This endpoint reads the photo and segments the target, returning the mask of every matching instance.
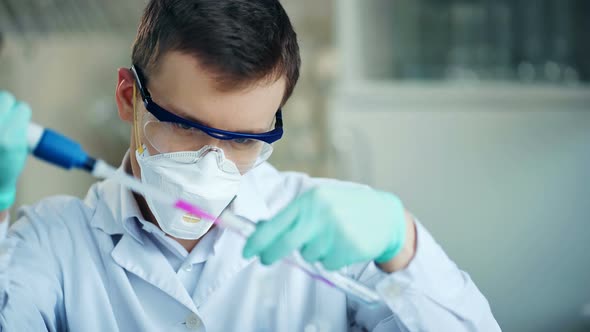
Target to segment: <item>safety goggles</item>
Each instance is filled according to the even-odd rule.
[[[136,83],[145,107],[148,112],[142,118],[142,127],[145,138],[152,147],[160,153],[168,153],[188,151],[199,151],[205,146],[210,145],[215,146],[223,150],[226,158],[232,161],[243,174],[252,168],[257,166],[269,158],[273,150],[272,144],[281,138],[283,134],[283,126],[281,108],[276,112],[273,130],[263,133],[247,133],[227,131],[206,126],[183,118],[166,110],[154,102],[145,84],[146,80],[138,66],[134,65],[130,68],[135,77]]]

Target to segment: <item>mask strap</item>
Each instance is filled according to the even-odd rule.
[[[141,143],[141,141],[138,127],[139,123],[139,119],[136,108],[136,86],[137,85],[133,84],[133,99],[132,99],[134,118],[134,133],[135,137],[136,147],[137,150],[140,155],[144,152],[143,146]]]

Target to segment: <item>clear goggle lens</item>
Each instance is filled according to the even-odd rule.
[[[189,127],[179,124],[168,122],[162,122],[158,120],[150,113],[145,113],[143,119],[143,133],[148,143],[159,153],[172,153],[179,152],[198,151],[207,146],[214,146],[223,150],[225,157],[233,162],[242,174],[266,161],[272,153],[273,149],[272,145],[260,140],[244,138],[239,138],[224,140],[212,137],[200,129]]]

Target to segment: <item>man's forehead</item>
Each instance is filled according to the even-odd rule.
[[[286,77],[275,77],[272,73],[265,76],[258,77],[249,81],[238,77],[234,77],[235,83],[229,81],[233,76],[220,72],[221,69],[208,68],[207,65],[201,63],[197,57],[176,51],[172,51],[165,54],[154,68],[152,78],[161,81],[183,83],[191,82],[200,87],[206,87],[207,92],[218,94],[243,94],[253,90],[257,90],[283,94],[286,86]]]
[[[263,132],[268,130],[282,101],[286,83],[284,78],[271,82],[262,82],[237,90],[225,91],[218,89],[214,76],[200,65],[197,60],[190,56],[174,52],[164,57],[149,81],[149,89],[155,101],[168,110],[184,118],[215,128],[234,131],[251,132]]]

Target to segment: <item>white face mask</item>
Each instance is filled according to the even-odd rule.
[[[226,159],[222,150],[213,146],[206,146],[195,152],[185,152],[167,153],[150,156],[148,150],[144,148],[142,154],[136,151],[137,160],[141,170],[141,178],[142,182],[159,188],[164,192],[176,198],[183,199],[195,204],[213,216],[218,217],[238,193],[240,183],[242,176],[233,162]],[[176,238],[185,239],[200,239],[211,227],[213,222],[203,220],[179,210],[169,205],[152,200],[149,196],[145,198],[152,213],[163,231]]]

